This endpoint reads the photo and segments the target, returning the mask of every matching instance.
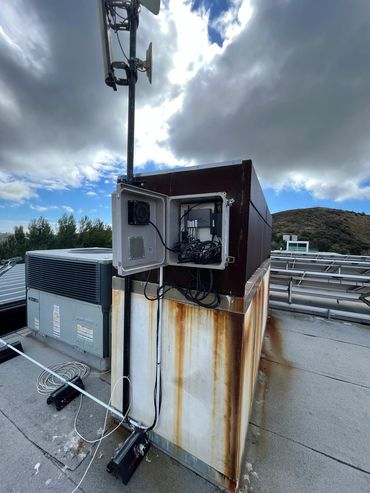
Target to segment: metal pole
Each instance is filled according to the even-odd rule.
[[[156,359],[156,379],[158,383],[156,390],[156,397],[155,395],[157,412],[156,420],[154,424],[153,429],[157,426],[159,420],[160,412],[160,405],[161,383],[161,366],[162,344],[162,339],[163,317],[163,298],[159,298],[158,301],[159,318],[158,335],[158,341]],[[164,284],[164,271],[163,267],[160,267],[159,278],[159,287],[162,287]]]
[[[137,79],[136,56],[136,33],[138,25],[138,0],[132,0],[129,10],[130,45],[129,54],[129,59],[130,71],[128,83],[128,122],[127,145],[127,179],[129,183],[133,181],[134,157],[135,120],[135,88]]]
[[[128,122],[127,145],[127,181],[131,184],[133,180],[134,158],[135,122],[135,90],[137,78],[136,59],[136,33],[138,25],[138,0],[132,0],[129,9],[130,48],[129,49],[129,63],[130,67],[128,83]],[[123,354],[124,358],[123,367],[123,376],[129,377],[130,373],[130,351],[131,329],[131,297],[132,281],[130,275],[125,278],[124,326]],[[128,409],[130,398],[130,386],[125,378],[123,384],[123,412],[125,413]]]
[[[130,275],[125,278],[124,307],[124,326],[123,349],[123,376],[130,378],[130,364],[131,334],[131,307],[132,301],[131,297],[132,287],[132,280]],[[122,395],[123,399],[122,405],[123,413],[124,414],[128,411],[130,403],[131,397],[130,393],[131,391],[129,383],[126,377],[123,381],[123,391]]]

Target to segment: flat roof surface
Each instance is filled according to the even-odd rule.
[[[5,307],[11,305],[25,301],[26,297],[25,284],[25,264],[17,264],[6,272],[0,277],[0,309]]]
[[[268,493],[369,493],[370,486],[370,326],[322,319],[311,316],[272,310],[264,342],[253,412],[250,422],[241,492]],[[36,380],[41,370],[20,356],[0,365],[0,449],[2,459],[0,463],[1,492],[37,493],[50,491],[71,493],[85,471],[91,457],[92,446],[79,441],[73,430],[73,422],[79,406],[79,398],[59,412],[46,404],[46,398],[36,392]],[[161,452],[152,447],[127,486],[105,471],[114,450],[123,444],[128,433],[122,428],[103,441],[79,491],[87,493],[109,492],[172,493],[180,492],[209,493],[218,491],[215,487]],[[37,340],[25,330],[10,339],[21,339],[26,354],[47,365],[70,360],[68,356]],[[78,430],[91,439],[95,439],[104,419],[104,410],[84,397],[78,421]],[[107,403],[110,393],[110,375],[92,373],[85,382],[87,390]]]
[[[271,310],[271,317],[265,337],[252,418],[250,422],[244,479],[244,491],[263,493],[334,493],[343,492],[368,493],[370,489],[370,326],[323,319],[307,315]]]
[[[51,405],[46,404],[46,396],[38,394],[36,388],[36,380],[42,370],[21,356],[0,364],[0,451],[1,455],[0,468],[0,492],[29,493],[52,492],[71,493],[79,482],[87,467],[95,448],[79,439],[74,430],[74,421],[79,405],[80,398],[76,399],[59,412]],[[143,460],[127,486],[106,471],[106,467],[116,449],[120,448],[128,435],[127,431],[121,427],[110,436],[103,440],[85,480],[78,491],[88,493],[139,493],[172,493],[181,492],[204,493],[216,493],[218,489],[152,446],[147,455]],[[27,355],[48,366],[57,363],[70,361],[69,356],[54,349],[33,337],[27,329],[10,336],[4,337],[9,343],[20,340]],[[96,439],[104,422],[105,410],[84,396],[77,424],[80,433],[91,440]],[[101,374],[92,372],[84,382],[86,390],[107,403],[110,396],[110,373]]]

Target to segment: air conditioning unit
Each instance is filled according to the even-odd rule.
[[[109,353],[111,307],[112,295],[112,249],[96,248],[82,248],[80,249],[70,249],[35,251],[26,252],[27,327],[38,334],[48,338],[49,342],[94,367],[103,370],[110,366]]]

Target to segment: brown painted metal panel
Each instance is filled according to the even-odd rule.
[[[171,196],[220,192],[224,192],[235,201],[230,209],[230,223],[229,254],[235,258],[235,263],[230,265],[223,271],[214,270],[214,287],[222,294],[237,296],[243,296],[245,282],[269,255],[270,249],[270,236],[264,232],[264,226],[254,219],[250,221],[249,216],[257,210],[263,223],[267,225],[270,214],[266,202],[251,161],[246,159],[239,164],[172,172],[155,174],[139,177],[143,187],[147,189]],[[187,286],[195,269],[180,267],[166,267],[165,272],[165,279],[182,286]],[[134,277],[140,280],[145,280],[147,275],[143,274]],[[156,275],[152,274],[151,281],[157,281]],[[205,271],[202,275],[206,278],[207,274]],[[253,246],[248,246],[251,241]]]
[[[262,217],[264,221],[268,221],[267,220],[268,207],[264,195],[254,168],[252,166],[251,173],[250,201]]]

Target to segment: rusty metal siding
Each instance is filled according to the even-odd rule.
[[[172,444],[173,455],[189,454],[214,471],[213,480],[229,488],[235,486],[238,479],[254,389],[267,315],[269,268],[268,263],[247,282],[242,308],[239,298],[234,304],[231,297],[229,305],[234,309],[207,310],[176,299],[164,300],[162,343],[162,409],[158,425],[152,440]],[[132,405],[130,415],[135,419],[150,426],[154,418],[153,397],[155,362],[156,303],[146,300],[140,292],[134,292],[132,300],[131,357]],[[112,371],[112,383],[122,375],[122,333],[124,293],[115,282],[113,294],[112,345],[113,350]],[[121,410],[122,393],[117,392],[113,399],[113,405]]]

